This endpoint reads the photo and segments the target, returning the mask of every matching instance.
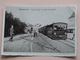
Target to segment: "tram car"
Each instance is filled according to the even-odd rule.
[[[39,32],[45,35],[54,40],[61,40],[59,39],[66,40],[67,38],[67,23],[59,22],[55,23],[39,28]]]

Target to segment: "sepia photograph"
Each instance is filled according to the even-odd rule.
[[[25,56],[23,55],[32,56],[34,55],[35,56],[76,56],[76,43],[77,45],[76,39],[77,41],[76,36],[76,6],[74,5],[58,6],[6,6],[8,5],[4,6],[3,22],[2,43],[2,55],[20,55]]]

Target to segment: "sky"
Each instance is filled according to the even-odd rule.
[[[13,14],[14,18],[16,17],[20,19],[22,22],[29,23],[33,25],[37,24],[38,23],[42,25],[42,26],[51,24],[57,22],[63,22],[68,23],[69,21],[68,17],[69,18],[72,14],[74,10],[75,12],[75,7],[74,6],[68,7],[70,6],[61,6],[63,7],[58,6],[54,7],[56,6],[50,7],[14,7],[8,6],[10,7],[6,7],[5,10],[5,11],[10,12]]]

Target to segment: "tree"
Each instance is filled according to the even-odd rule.
[[[25,33],[24,32],[25,27],[27,26],[25,22],[21,22],[19,18],[14,18],[12,14],[13,13],[8,13],[6,10],[5,15],[5,30],[4,34],[5,32],[4,36],[6,37],[11,35],[9,34],[10,32],[10,28],[12,24],[14,27],[14,35],[21,34]]]
[[[6,10],[5,15],[5,26],[4,30],[5,28],[4,34],[5,32],[4,36],[9,36],[9,30],[13,22],[13,17],[12,13],[8,13]]]

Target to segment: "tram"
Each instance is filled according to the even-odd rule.
[[[39,27],[39,32],[45,35],[54,40],[61,40],[59,39],[66,40],[67,38],[67,23],[59,22],[51,24],[50,25],[44,26],[40,28]]]

